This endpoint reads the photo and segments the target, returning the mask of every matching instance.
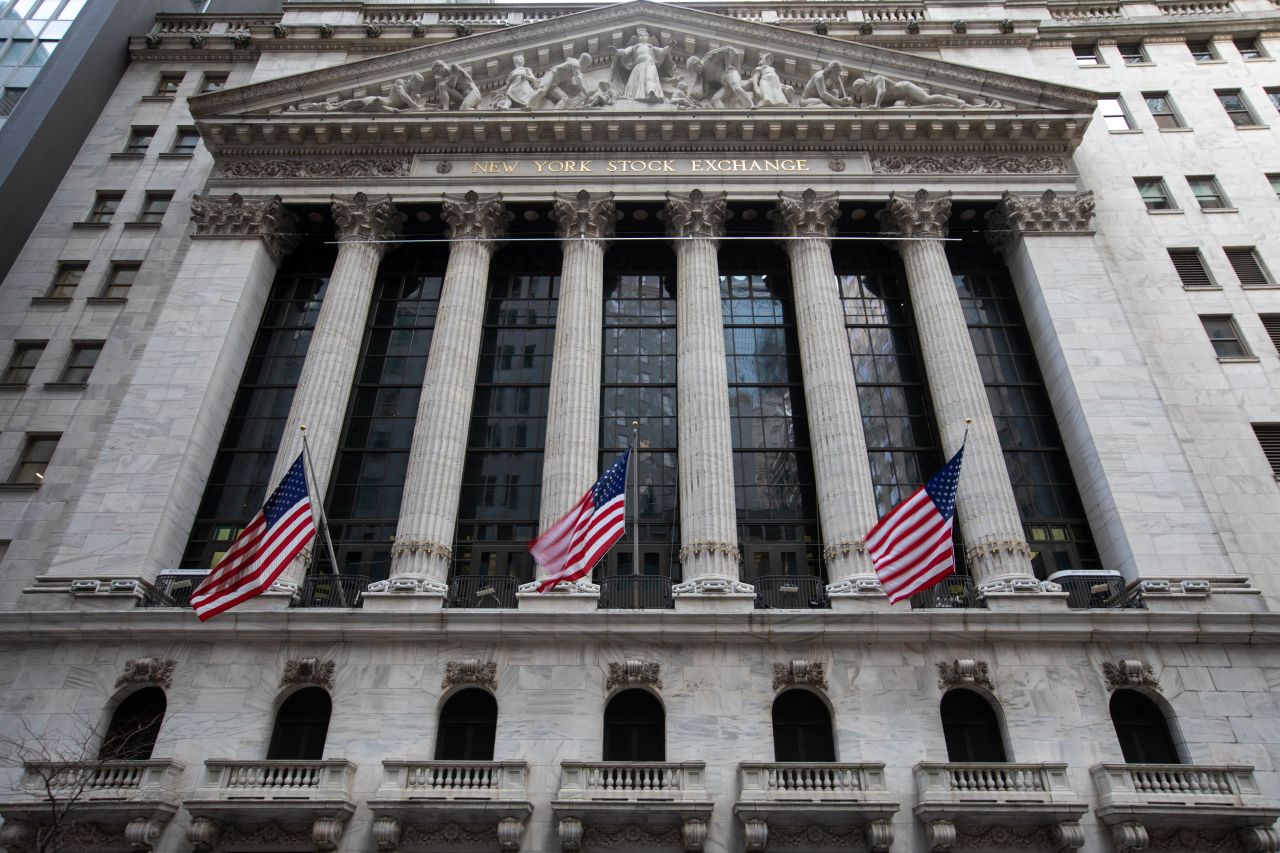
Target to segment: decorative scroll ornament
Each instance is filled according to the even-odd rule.
[[[331,689],[333,685],[333,678],[335,667],[334,661],[310,657],[299,659],[291,659],[286,662],[280,683],[280,687],[309,684]]]
[[[1133,851],[1146,850],[1149,845],[1149,838],[1148,833],[1144,825],[1136,821],[1127,821],[1111,826],[1111,833],[1113,842],[1118,853],[1127,853]]]
[[[409,158],[386,158],[311,159],[301,160],[277,159],[228,159],[221,162],[219,167],[223,176],[235,178],[288,179],[323,178],[403,177],[410,174],[412,164]]]
[[[615,221],[615,207],[612,193],[592,193],[582,190],[575,194],[554,193],[553,213],[561,236],[565,238],[586,238],[606,240],[613,236]]]
[[[353,197],[347,198],[331,195],[331,206],[339,240],[353,242],[358,241],[373,242],[393,239],[402,233],[401,219],[389,195],[370,199],[362,192],[358,192]]]
[[[446,672],[442,682],[442,687],[446,689],[463,684],[474,684],[486,687],[492,690],[496,689],[496,662],[491,661],[483,662],[473,658],[469,658],[458,661],[447,661],[446,666]]]
[[[298,218],[287,210],[279,196],[257,200],[247,200],[237,193],[227,197],[193,196],[191,206],[195,238],[261,238],[278,262],[297,245]]]
[[[769,828],[767,822],[761,819],[749,819],[744,822],[745,849],[751,853],[761,852],[767,849],[769,834]]]
[[[1149,687],[1158,689],[1160,685],[1150,664],[1136,659],[1123,659],[1114,663],[1105,661],[1102,666],[1104,675],[1108,688],[1113,690],[1128,687]]]
[[[499,850],[504,851],[518,851],[525,831],[525,821],[509,816],[498,819],[496,832]]]
[[[220,824],[212,818],[202,816],[193,818],[187,829],[187,839],[195,853],[209,853],[217,848],[220,832]]]
[[[1049,175],[1064,174],[1068,171],[1066,161],[1059,157],[962,156],[881,156],[873,155],[871,161],[872,172],[886,174],[1042,174]]]
[[[951,208],[951,195],[950,191],[937,195],[931,195],[926,189],[920,189],[913,196],[904,197],[895,192],[890,195],[887,208],[880,214],[883,233],[905,237],[946,237]]]
[[[812,662],[802,659],[798,659],[785,663],[774,663],[773,668],[773,687],[775,691],[788,686],[805,685],[824,690],[828,687],[825,675],[825,665],[820,662]]]
[[[176,661],[172,659],[161,659],[153,657],[146,657],[126,661],[124,671],[114,684],[116,688],[131,684],[147,684],[156,685],[166,689],[170,687],[173,672],[176,666]]]
[[[1060,196],[1052,190],[1046,190],[1041,196],[1019,195],[1006,191],[994,211],[988,215],[988,241],[998,250],[1007,251],[1021,235],[1031,233],[1091,233],[1095,204],[1093,191],[1088,191]]]
[[[726,192],[705,193],[697,188],[686,194],[668,192],[666,196],[665,218],[668,236],[679,238],[701,238],[718,239],[724,235],[724,225],[727,217]]]
[[[834,233],[833,223],[839,215],[839,202],[837,193],[820,193],[811,188],[799,193],[779,192],[778,198],[776,222],[779,235],[785,237],[813,237],[830,238]]]
[[[341,836],[345,827],[345,819],[336,817],[323,816],[316,819],[313,823],[311,831],[312,840],[319,851],[333,851],[338,848]]]
[[[631,685],[645,685],[658,689],[662,688],[662,683],[659,664],[655,662],[648,662],[636,659],[629,659],[622,663],[609,663],[606,689],[611,690],[617,687]]]
[[[950,688],[968,686],[977,686],[990,690],[994,690],[994,685],[990,677],[988,664],[984,661],[977,661],[970,659],[957,659],[949,663],[944,661],[937,663],[938,679],[939,688],[945,690]]]
[[[452,239],[469,239],[488,242],[493,247],[505,235],[506,227],[505,209],[500,194],[481,195],[472,190],[461,196],[445,194],[441,213],[448,225],[447,236]]]

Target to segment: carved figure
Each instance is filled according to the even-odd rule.
[[[784,84],[772,64],[772,53],[763,53],[744,88],[754,93],[757,107],[780,107],[788,105],[791,96],[790,87]]]
[[[424,76],[418,72],[405,77],[394,80],[387,96],[370,96],[333,102],[314,102],[299,104],[297,109],[302,111],[394,113],[409,110],[421,110],[427,108],[422,96],[425,83]]]
[[[931,94],[924,88],[910,81],[894,81],[882,75],[864,75],[852,83],[853,98],[860,106],[876,109],[886,106],[893,106],[900,101],[913,105],[941,105],[955,107],[963,107],[967,103],[958,97]]]
[[[690,57],[686,64],[694,75],[694,82],[689,95],[694,101],[709,100],[712,106],[725,109],[749,109],[755,106],[752,96],[745,88],[740,68],[743,52],[731,46],[722,46],[707,52],[702,58]]]
[[[584,53],[580,57],[568,59],[554,66],[543,75],[536,91],[525,108],[532,110],[541,109],[570,109],[582,105],[589,93],[582,71],[584,65],[589,67],[592,60],[590,54]]]
[[[433,63],[432,70],[435,81],[435,92],[437,105],[440,110],[476,110],[481,102],[481,93],[468,73],[458,64],[448,64],[438,60]]]
[[[504,88],[498,92],[493,103],[494,109],[505,110],[521,109],[528,106],[536,91],[540,80],[534,72],[525,65],[523,54],[517,54],[513,56],[514,66],[508,76]]]
[[[671,48],[655,45],[646,28],[640,26],[626,49],[614,50],[610,76],[610,81],[620,93],[620,97],[647,102],[664,102],[666,99],[662,79],[675,77],[677,72],[671,57]]]
[[[581,105],[585,108],[599,108],[613,105],[618,98],[618,94],[609,81],[603,80],[598,83],[598,89],[591,93]]]
[[[809,78],[800,98],[800,105],[812,107],[828,106],[840,108],[850,106],[853,102],[847,93],[840,76],[840,65],[833,60]]]
[[[680,109],[694,109],[698,106],[689,96],[687,81],[681,81],[669,98],[669,102]]]

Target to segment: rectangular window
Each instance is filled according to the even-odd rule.
[[[1179,114],[1176,110],[1172,100],[1167,92],[1148,92],[1143,94],[1147,106],[1157,126],[1162,129],[1179,128],[1184,126]]]
[[[1278,353],[1280,353],[1280,314],[1266,314],[1260,315],[1260,319],[1269,337]]]
[[[1279,200],[1280,198],[1280,173],[1271,173],[1266,175],[1272,190],[1276,195]]]
[[[39,484],[44,478],[45,473],[60,439],[60,434],[28,434],[20,459],[11,476],[10,482],[16,484]]]
[[[1252,424],[1253,429],[1266,458],[1275,476],[1280,479],[1280,424]]]
[[[149,192],[145,195],[143,205],[138,215],[138,222],[156,223],[161,222],[173,196],[173,192]]]
[[[102,297],[120,299],[127,298],[130,290],[135,281],[140,265],[119,263],[120,264],[112,264],[106,285],[101,295]]]
[[[176,95],[184,76],[184,73],[162,73],[159,77],[153,95],[161,97],[173,97]]]
[[[1202,210],[1217,210],[1226,209],[1230,207],[1215,177],[1211,176],[1187,176],[1187,181],[1199,205]]]
[[[92,223],[105,224],[110,222],[118,210],[119,205],[125,193],[119,192],[98,192],[95,197],[94,203],[86,221]]]
[[[1216,60],[1218,57],[1211,40],[1207,39],[1197,39],[1193,40],[1187,40],[1186,44],[1191,54],[1196,62],[1207,62]]]
[[[207,73],[203,76],[198,92],[203,93],[219,91],[225,88],[228,78],[228,74],[224,73]]]
[[[155,127],[135,127],[131,129],[124,151],[124,153],[133,154],[145,154],[153,139],[156,129]]]
[[[73,344],[71,352],[62,374],[60,381],[68,384],[82,384],[86,383],[102,351],[104,344],[98,340],[93,342],[77,342]]]
[[[1241,334],[1233,318],[1229,315],[1221,315],[1207,316],[1202,315],[1200,319],[1219,359],[1242,358],[1247,358],[1252,355],[1242,338]]]
[[[1209,274],[1199,250],[1195,248],[1169,248],[1167,251],[1184,287],[1189,288],[1211,288],[1216,286]]]
[[[59,264],[49,291],[46,296],[55,299],[68,299],[72,298],[87,268],[87,264],[78,262],[74,263],[64,262]]]
[[[1215,92],[1221,104],[1235,126],[1253,126],[1258,124],[1257,120],[1244,97],[1239,90],[1224,90]]]
[[[1268,97],[1275,109],[1280,110],[1280,88],[1271,87],[1265,90]]]
[[[1134,130],[1133,123],[1122,101],[1119,96],[1108,96],[1098,99],[1098,107],[1106,127],[1111,131]]]
[[[1167,210],[1177,210],[1176,206],[1162,178],[1156,177],[1134,178],[1138,190],[1148,211]]]
[[[1248,60],[1261,58],[1265,56],[1261,46],[1260,39],[1256,36],[1245,36],[1233,38],[1233,42],[1242,59]]]
[[[20,342],[16,343],[8,365],[0,382],[10,385],[26,385],[48,342],[36,341],[34,342]]]
[[[1073,44],[1072,48],[1078,67],[1084,67],[1099,66],[1103,64],[1095,43],[1090,42],[1083,44]]]
[[[1224,251],[1243,287],[1264,287],[1269,286],[1273,283],[1262,265],[1254,247],[1224,247]]]
[[[1127,65],[1147,63],[1149,60],[1141,42],[1124,42],[1117,45],[1120,54],[1123,62]]]
[[[3,87],[0,91],[0,117],[8,117],[16,107],[26,90],[24,87]]]
[[[194,153],[199,141],[199,135],[195,128],[189,127],[182,127],[177,130],[170,153],[189,155]]]

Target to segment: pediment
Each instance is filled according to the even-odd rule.
[[[992,141],[1070,153],[1082,136],[1098,96],[1093,92],[647,0],[623,3],[194,97],[190,109],[212,151],[238,146],[287,145],[452,145],[510,146],[544,141],[646,145],[748,141],[754,144]]]

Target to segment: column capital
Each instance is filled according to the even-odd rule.
[[[722,192],[708,193],[695,189],[687,193],[666,193],[665,213],[668,236],[679,238],[697,237],[717,240],[724,235],[727,214],[726,193]]]
[[[298,218],[287,209],[278,195],[268,198],[246,199],[237,193],[229,196],[193,195],[191,205],[191,219],[195,227],[193,239],[262,239],[277,264],[298,244]]]
[[[948,229],[948,221],[951,209],[951,193],[930,194],[927,190],[921,189],[909,197],[896,193],[891,193],[886,209],[880,214],[883,235],[905,237],[945,237]]]
[[[388,194],[370,199],[362,192],[358,192],[352,197],[331,195],[331,208],[337,228],[336,233],[339,240],[350,242],[377,242],[395,238],[402,233],[401,218]]]
[[[461,195],[443,194],[443,216],[448,225],[447,234],[451,239],[467,239],[486,242],[490,249],[496,248],[497,243],[506,233],[506,213],[501,194],[478,194],[473,190]]]
[[[558,227],[559,236],[563,238],[585,238],[605,241],[613,237],[615,222],[614,193],[591,193],[584,189],[575,194],[565,193],[554,193],[553,214]]]
[[[839,215],[839,205],[838,194],[834,192],[820,193],[810,187],[801,193],[779,192],[776,213],[776,223],[779,237],[815,237],[827,239],[833,236],[834,222]]]
[[[987,217],[988,224],[987,239],[994,249],[1005,253],[1014,246],[1019,237],[1028,234],[1058,233],[1093,234],[1094,195],[1091,190],[1071,194],[1061,195],[1050,189],[1040,195],[1018,194],[1006,191],[995,209]]]

